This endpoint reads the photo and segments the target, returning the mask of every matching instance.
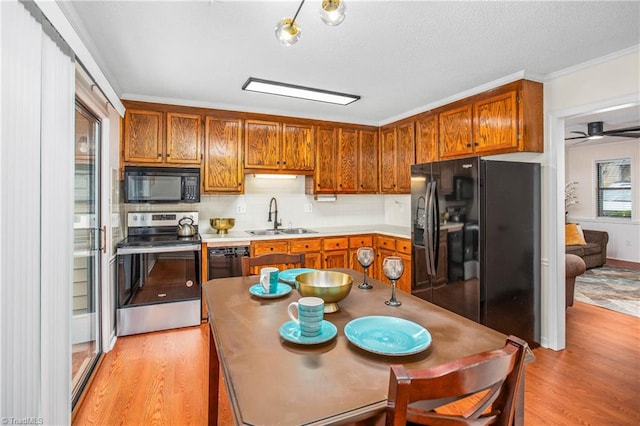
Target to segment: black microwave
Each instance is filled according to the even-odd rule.
[[[200,168],[143,167],[126,166],[124,170],[124,189],[125,203],[193,203],[200,202]]]

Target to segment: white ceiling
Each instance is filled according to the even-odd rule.
[[[447,102],[484,85],[523,73],[526,78],[541,80],[545,75],[640,44],[640,2],[596,1],[469,2],[449,1],[347,1],[348,16],[340,26],[330,27],[323,24],[318,15],[321,0],[307,0],[297,19],[302,29],[302,39],[292,47],[281,46],[274,38],[274,29],[278,19],[295,14],[298,2],[212,0],[208,1],[59,1],[61,7],[118,94],[123,98],[376,125],[383,124]],[[241,87],[249,76],[359,95],[363,98],[347,107],[241,91]]]

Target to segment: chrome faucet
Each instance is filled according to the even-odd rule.
[[[270,199],[268,217],[268,222],[272,222],[272,212],[274,215],[273,219],[274,225],[273,230],[277,230],[278,226],[282,226],[282,221],[278,222],[278,212],[277,201],[275,197],[274,197]],[[273,207],[275,207],[275,210],[273,210]]]

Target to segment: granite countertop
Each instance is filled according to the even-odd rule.
[[[317,233],[295,234],[284,234],[257,236],[251,235],[241,230],[231,230],[225,235],[209,233],[201,233],[202,241],[207,243],[210,246],[249,245],[251,241],[282,239],[307,238],[312,238],[376,233],[393,237],[411,239],[411,233],[410,227],[379,224],[374,225],[361,225],[326,227],[308,227]]]

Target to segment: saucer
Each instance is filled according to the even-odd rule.
[[[328,321],[324,320],[322,322],[320,334],[314,337],[301,336],[300,326],[293,321],[289,321],[282,324],[279,330],[280,336],[287,341],[304,345],[309,345],[327,342],[335,337],[337,333],[337,329],[335,325]]]
[[[253,295],[260,298],[276,298],[284,296],[290,293],[293,288],[289,285],[281,283],[278,283],[277,288],[275,293],[265,293],[263,285],[259,283],[254,285],[249,288],[249,292]]]
[[[291,269],[284,270],[279,272],[279,280],[292,285],[296,285],[296,277],[301,274],[309,272],[316,272],[316,269],[304,268],[295,268]]]

